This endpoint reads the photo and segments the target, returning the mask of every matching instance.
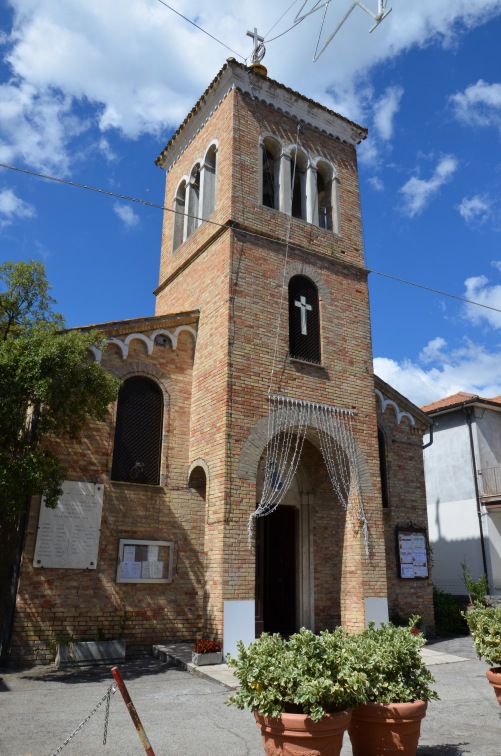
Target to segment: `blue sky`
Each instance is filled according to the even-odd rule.
[[[292,30],[266,45],[265,61],[271,77],[368,127],[370,135],[358,152],[367,267],[373,270],[501,309],[501,0],[392,0],[392,12],[371,35],[372,19],[358,6],[316,63],[312,61],[324,11],[312,14]],[[255,26],[269,39],[291,27],[296,13],[313,9],[322,3],[256,0],[252,2],[172,0],[172,6],[232,48],[236,55],[179,17],[157,0],[86,0],[6,0],[0,10],[0,162],[163,205],[164,175],[153,161],[229,55],[249,57],[252,45],[245,32]],[[0,168],[0,260],[43,259],[59,308],[70,326],[151,315],[154,310],[153,290],[157,284],[162,215],[160,210]],[[420,405],[462,389],[490,396],[501,394],[501,314],[373,274],[370,287],[375,368],[379,375]],[[351,5],[351,0],[330,0],[321,39],[325,40]],[[365,5],[376,12],[379,0],[365,0]]]

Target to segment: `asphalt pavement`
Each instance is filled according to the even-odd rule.
[[[103,745],[107,690],[114,681],[107,666],[57,670],[50,666],[0,670],[0,756],[51,756],[57,753],[66,756],[141,756],[145,751],[119,691],[111,695],[107,728],[107,744]],[[143,657],[126,661],[120,669],[130,695],[141,720],[155,756],[263,756],[260,735],[251,713],[227,706],[225,702],[231,693],[225,685],[210,677],[199,677],[160,658]],[[436,689],[442,700],[429,703],[428,713],[422,725],[418,756],[501,756],[501,709],[485,676],[486,664],[476,658],[470,637],[432,642],[425,649],[425,661],[436,677]],[[352,756],[349,739],[346,735],[341,756]],[[66,745],[62,745],[81,724],[80,728]]]

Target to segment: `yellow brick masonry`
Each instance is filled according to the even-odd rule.
[[[47,645],[61,632],[95,638],[100,635],[125,637],[130,647],[151,647],[152,643],[166,637],[181,640],[192,638],[203,628],[204,562],[204,527],[205,513],[199,499],[187,486],[187,466],[189,443],[192,374],[195,345],[191,334],[182,332],[176,348],[155,346],[149,357],[143,342],[132,340],[128,357],[124,360],[118,348],[112,345],[103,352],[103,365],[117,376],[142,375],[155,379],[163,389],[165,402],[162,457],[160,486],[110,482],[115,410],[112,406],[107,422],[89,424],[79,440],[56,446],[62,462],[68,466],[70,479],[100,482],[105,484],[97,570],[49,569],[33,568],[33,561],[40,502],[34,500],[29,517],[22,567],[13,639],[13,658],[43,662],[51,660]],[[128,538],[175,541],[175,558],[173,583],[143,586],[116,583],[118,539]],[[199,314],[169,318],[148,318],[102,329],[104,334],[123,340],[129,333],[140,332],[147,335],[159,328],[170,330],[184,324],[196,329]]]
[[[389,601],[402,609],[419,604],[429,609],[429,596],[422,602],[422,590],[397,583],[391,548],[391,529],[411,512],[404,493],[411,476],[401,478],[396,511],[382,512],[367,278],[363,260],[361,221],[355,146],[305,122],[299,134],[301,149],[330,161],[336,167],[340,202],[340,236],[260,205],[260,135],[275,134],[286,145],[296,145],[298,118],[259,97],[260,80],[254,76],[254,97],[234,87],[223,93],[206,119],[196,108],[163,155],[170,168],[166,178],[165,207],[172,208],[177,187],[214,140],[217,144],[217,200],[214,212],[173,254],[172,249],[173,213],[165,211],[155,317],[103,325],[105,335],[123,340],[130,333],[152,334],[155,329],[189,325],[197,330],[196,347],[190,334],[182,332],[176,349],[155,345],[150,355],[141,340],[132,341],[127,358],[113,344],[104,351],[103,365],[122,379],[138,374],[149,376],[161,386],[165,399],[161,478],[159,487],[110,482],[115,407],[106,422],[90,424],[77,442],[55,445],[73,480],[91,480],[105,484],[98,570],[33,569],[32,564],[40,502],[34,501],[29,518],[14,631],[14,657],[48,661],[47,645],[56,633],[123,635],[131,648],[167,640],[188,640],[201,632],[222,636],[224,600],[255,598],[255,553],[247,547],[247,521],[256,504],[257,467],[266,445],[267,391],[354,410],[353,431],[363,474],[364,503],[371,534],[371,557],[365,555],[362,536],[333,494],[315,434],[308,434],[302,461],[311,482],[311,539],[313,544],[315,629],[331,628],[340,623],[355,631],[364,627],[364,598],[389,596]],[[321,311],[322,365],[316,366],[288,359],[287,280],[297,273],[311,278],[318,287]],[[175,568],[172,584],[141,586],[115,583],[118,539],[126,537],[175,541]],[[197,463],[208,471],[206,500],[189,483],[190,469]],[[419,489],[419,518],[427,511]],[[416,464],[415,451],[405,461]],[[279,303],[284,295],[280,320]]]
[[[229,218],[243,230],[223,230],[205,223],[172,255],[172,214],[165,215],[160,284],[157,293],[157,314],[173,313],[182,307],[200,310],[199,338],[193,373],[191,456],[203,456],[211,470],[210,516],[213,523],[205,544],[216,552],[209,568],[208,583],[218,587],[208,597],[213,617],[221,619],[223,599],[253,599],[255,575],[254,553],[247,548],[246,523],[256,501],[255,482],[244,481],[236,474],[243,446],[254,426],[267,412],[267,395],[272,368],[278,306],[284,273],[285,245],[289,221],[286,215],[259,205],[259,136],[266,131],[277,135],[286,144],[295,144],[297,120],[235,89],[229,93],[167,176],[166,202],[171,204],[177,185],[212,139],[219,138],[217,208],[211,219],[222,222]],[[365,503],[371,526],[372,554],[370,561],[363,555],[360,534],[335,522],[344,516],[331,493],[324,493],[323,516],[334,518],[330,529],[331,558],[315,559],[316,602],[315,613],[318,626],[330,626],[336,620],[358,630],[364,624],[363,597],[386,595],[386,571],[379,487],[377,436],[366,273],[363,262],[355,148],[304,126],[300,143],[309,151],[331,160],[339,172],[342,236],[337,236],[297,219],[292,219],[287,270],[316,275],[323,283],[329,301],[322,301],[322,368],[287,361],[287,314],[283,313],[273,391],[308,400],[356,410],[355,434],[370,472],[371,485]],[[318,543],[318,555],[330,545]],[[316,524],[316,533],[326,533]]]

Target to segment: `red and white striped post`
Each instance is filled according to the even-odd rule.
[[[148,756],[155,756],[154,752],[150,744],[141,721],[128,692],[118,667],[112,667],[111,672],[117,684],[141,741],[145,751]]]

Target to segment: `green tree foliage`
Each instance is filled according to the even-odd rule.
[[[52,309],[55,303],[50,294],[43,263],[30,261],[0,264],[0,519],[14,519],[23,512],[31,495],[42,494],[48,506],[55,507],[61,492],[61,484],[66,476],[66,470],[43,441],[51,437],[77,437],[87,419],[105,420],[109,405],[116,397],[119,382],[89,358],[89,346],[101,346],[102,336],[98,332],[64,331],[64,319]]]

